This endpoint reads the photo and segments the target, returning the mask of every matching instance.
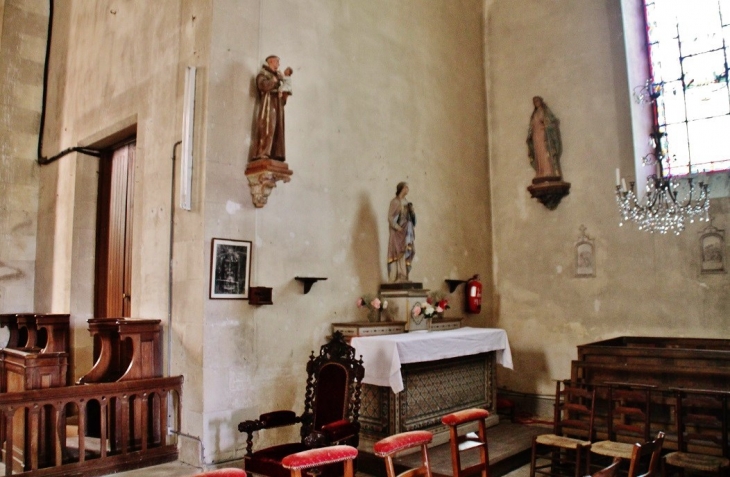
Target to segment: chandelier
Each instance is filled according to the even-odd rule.
[[[692,223],[696,220],[709,222],[709,185],[701,180],[696,185],[692,176],[680,181],[670,174],[664,175],[663,161],[668,163],[671,159],[663,147],[663,133],[656,129],[650,136],[652,151],[642,158],[643,166],[655,166],[655,173],[648,176],[643,200],[640,200],[634,189],[635,185],[633,181],[626,187],[626,181],[620,177],[620,171],[616,168],[616,200],[621,215],[620,226],[625,222],[632,221],[638,225],[639,230],[664,234],[671,232],[678,235],[685,229],[685,222]],[[636,102],[645,103],[656,101],[661,84],[653,84],[650,79],[646,84],[634,91]]]
[[[664,175],[662,163],[670,160],[663,151],[661,145],[663,133],[654,131],[651,142],[655,151],[643,157],[642,162],[644,166],[656,166],[656,172],[647,177],[644,199],[640,201],[634,190],[635,182],[630,182],[627,188],[625,179],[621,179],[619,169],[616,170],[616,199],[621,216],[620,227],[624,222],[633,221],[638,225],[639,230],[664,234],[671,232],[677,235],[685,228],[685,222],[692,223],[696,220],[709,222],[709,187],[703,180],[696,184],[691,176],[686,179],[686,186],[671,175]]]

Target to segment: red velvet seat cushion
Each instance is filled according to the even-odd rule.
[[[432,433],[428,431],[410,431],[393,435],[385,438],[375,443],[373,447],[374,452],[377,456],[382,457],[416,446],[426,444],[431,442],[433,437]]]
[[[351,446],[345,445],[337,445],[307,450],[287,456],[282,461],[283,468],[292,469],[303,469],[355,459],[358,454],[357,449]]]
[[[192,477],[246,477],[247,475],[245,471],[241,469],[235,468],[224,468],[197,474]]]
[[[442,423],[451,426],[458,425],[477,420],[485,419],[489,416],[489,412],[483,409],[477,408],[473,408],[455,412],[442,417]]]
[[[281,465],[281,462],[286,456],[307,450],[309,448],[301,443],[289,443],[270,447],[255,452],[250,456],[245,456],[245,469],[249,472],[274,477],[290,477],[290,472]]]

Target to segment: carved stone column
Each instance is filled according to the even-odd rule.
[[[278,181],[289,182],[293,171],[290,170],[285,162],[269,159],[258,159],[248,163],[245,173],[248,179],[254,206],[261,209],[267,202],[268,197]]]

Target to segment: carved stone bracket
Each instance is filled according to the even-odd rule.
[[[245,173],[248,179],[254,206],[261,209],[267,202],[268,197],[278,181],[289,182],[293,171],[290,170],[285,162],[269,159],[258,159],[248,163]]]
[[[549,178],[541,178],[539,179],[533,179],[532,185],[527,188],[533,198],[535,198],[550,210],[555,210],[564,196],[568,195],[571,184],[563,181],[558,178],[556,181]]]

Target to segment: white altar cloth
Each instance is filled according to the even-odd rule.
[[[421,331],[399,334],[362,337],[353,337],[350,344],[356,349],[356,356],[362,356],[365,370],[363,383],[381,386],[390,386],[395,393],[402,391],[404,386],[400,369],[402,364],[438,360],[465,356],[492,351],[496,351],[496,362],[507,368],[513,369],[512,357],[506,332],[502,329],[465,327],[457,329],[431,332]]]

